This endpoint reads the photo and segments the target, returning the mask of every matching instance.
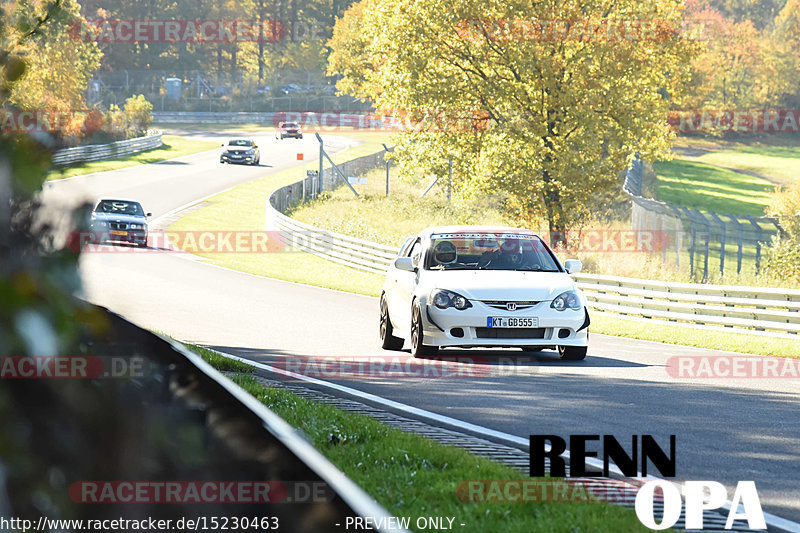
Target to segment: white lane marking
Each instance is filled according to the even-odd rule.
[[[510,434],[436,413],[345,386],[296,373],[253,361],[204,346],[207,349],[227,358],[239,361],[257,368],[342,392],[346,394],[400,411],[430,421],[443,425],[465,430],[476,435],[490,436],[502,442],[509,443],[513,446],[518,446],[529,451],[529,439]],[[800,533],[800,523],[795,522],[764,512],[764,516],[768,526],[778,528],[789,533]],[[584,463],[602,471],[604,467],[603,461],[586,457]],[[617,466],[612,463],[609,467],[609,471],[624,478],[624,476]],[[650,475],[636,479],[645,481],[664,480],[655,476]],[[729,499],[721,508],[728,511],[732,503]],[[565,451],[562,455],[569,460],[569,452]],[[681,493],[684,494],[684,487],[680,486]]]

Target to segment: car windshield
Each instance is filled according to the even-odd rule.
[[[293,122],[288,122],[285,124],[285,128],[290,129],[295,129],[299,128],[299,125],[297,123]]]
[[[453,233],[451,234],[436,234],[431,236],[431,245],[426,256],[425,267],[430,270],[505,270],[555,272],[561,271],[552,253],[538,236],[530,234]]]
[[[228,144],[230,145],[228,146],[239,147],[250,147],[254,145],[253,141],[249,140],[230,140]]]
[[[141,205],[137,202],[133,202],[117,200],[101,200],[95,209],[96,212],[131,215],[138,216],[145,216]]]

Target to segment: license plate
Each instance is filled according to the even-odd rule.
[[[538,327],[538,317],[487,317],[487,326],[490,328],[534,328]]]
[[[115,230],[110,230],[110,234],[112,235],[125,236],[127,235],[127,231]]]

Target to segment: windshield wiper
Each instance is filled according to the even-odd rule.
[[[548,269],[528,268],[518,268],[513,270],[518,271],[523,271],[542,272],[551,273],[560,272],[557,270]]]

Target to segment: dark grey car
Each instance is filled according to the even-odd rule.
[[[260,151],[254,141],[249,139],[234,139],[229,141],[227,145],[223,144],[224,149],[220,157],[220,163],[237,163],[253,165],[258,165],[260,162]]]

